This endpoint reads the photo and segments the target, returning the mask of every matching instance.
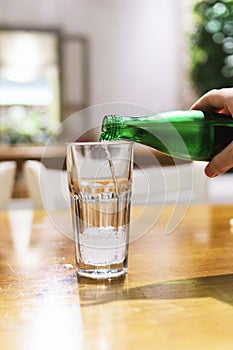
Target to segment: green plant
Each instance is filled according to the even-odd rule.
[[[35,108],[27,108],[20,106],[13,106],[6,110],[5,114],[2,112],[0,127],[0,143],[10,144],[27,143],[46,143],[51,133],[48,129],[46,122],[47,118],[46,116],[46,112]]]
[[[198,94],[201,95],[207,91],[214,88],[229,87],[233,87],[233,0],[224,0],[220,1],[212,0],[204,0],[195,4],[193,9],[194,21],[195,26],[194,31],[191,35],[190,47],[191,61],[191,79],[195,89]]]

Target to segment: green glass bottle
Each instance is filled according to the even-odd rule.
[[[110,115],[105,116],[103,120],[100,140],[118,140],[123,139],[135,141],[151,147],[174,157],[191,160],[202,161],[209,161],[215,155],[228,145],[233,139],[233,119],[231,115],[209,112],[204,112],[196,110],[188,110],[186,111],[177,111],[165,112],[149,116],[133,117]]]

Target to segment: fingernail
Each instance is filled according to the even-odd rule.
[[[218,174],[217,173],[214,173],[207,175],[212,178],[216,177]]]
[[[219,174],[215,172],[208,168],[206,168],[205,171],[206,175],[211,178],[213,178],[217,176]]]

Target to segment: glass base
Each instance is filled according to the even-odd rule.
[[[83,263],[78,263],[77,266],[77,275],[83,277],[94,279],[110,279],[118,277],[126,274],[127,272],[126,261],[124,265],[123,261],[122,263],[118,264],[111,265],[101,266],[88,265]]]

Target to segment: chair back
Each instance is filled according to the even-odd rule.
[[[42,209],[53,210],[69,208],[69,194],[68,189],[67,176],[66,171],[55,169],[49,169],[44,166],[41,162],[37,161],[27,160],[24,165],[24,172],[25,180],[29,195],[33,202],[33,207],[36,209]]]
[[[16,172],[16,162],[14,161],[4,161],[0,163],[0,210],[7,210],[10,199],[11,198],[14,185],[15,176]]]
[[[133,204],[137,205],[154,204],[168,204],[175,203],[179,204],[192,203],[205,203],[208,199],[208,182],[207,178],[204,174],[204,168],[206,164],[203,162],[193,162],[191,163],[159,167],[153,166],[142,168],[134,169],[133,174]]]

